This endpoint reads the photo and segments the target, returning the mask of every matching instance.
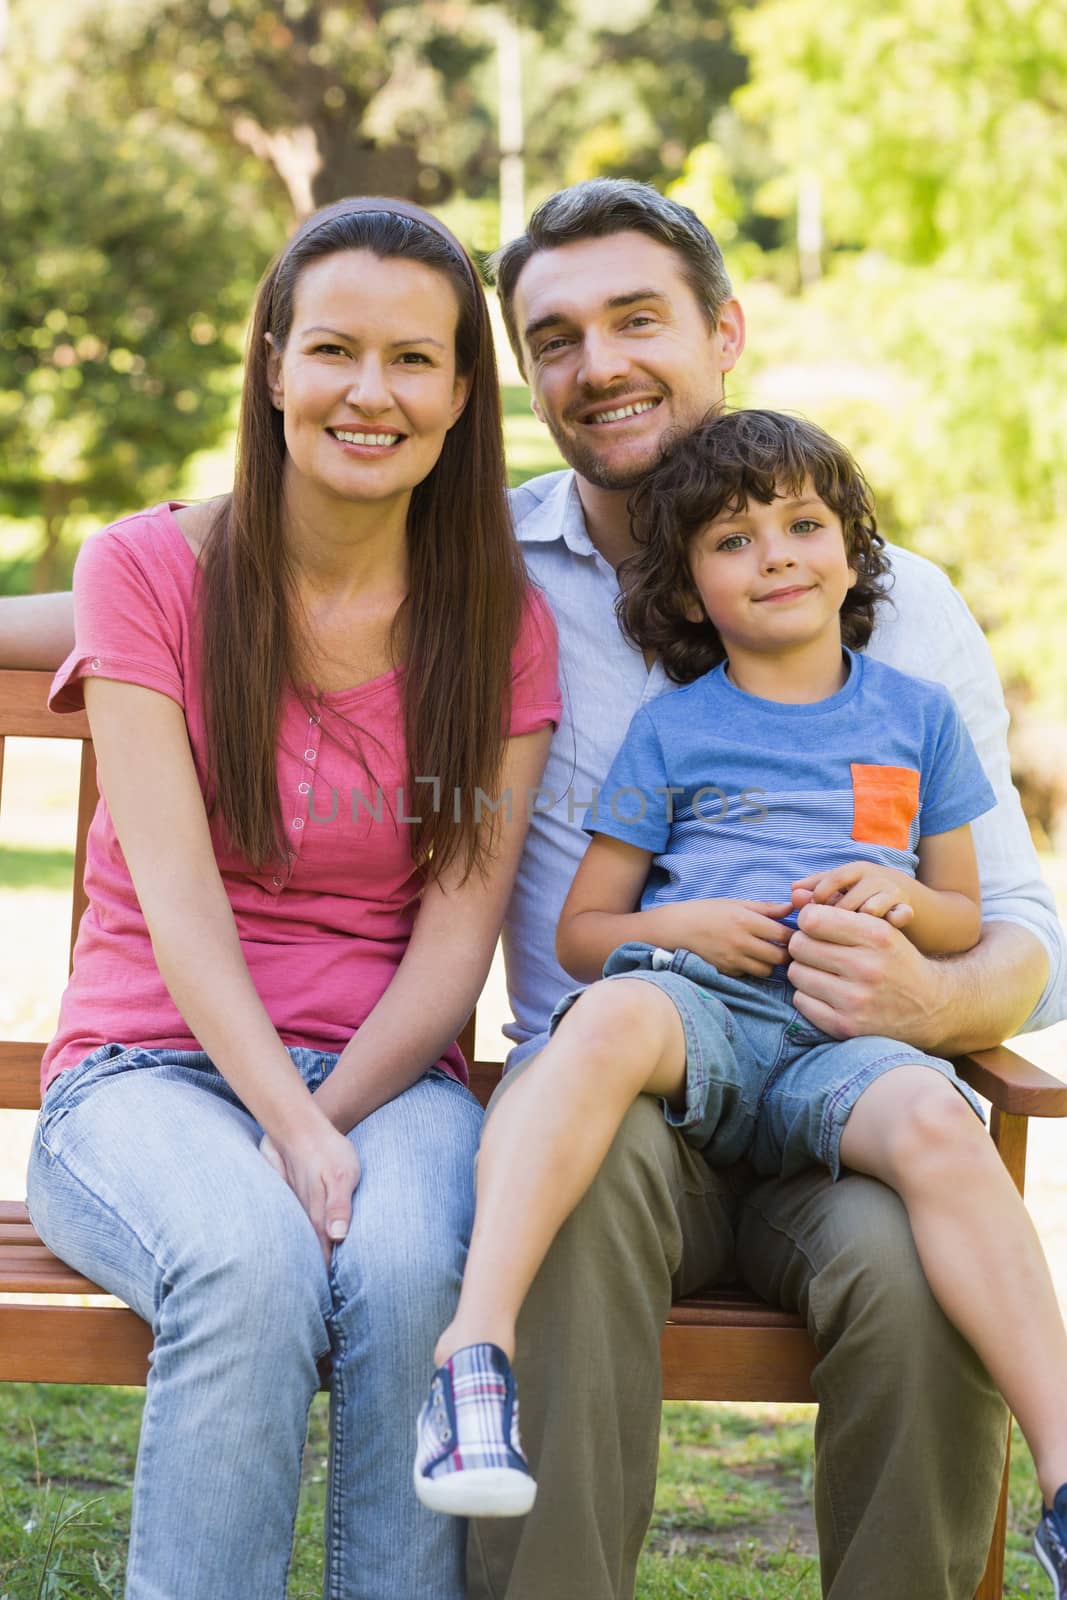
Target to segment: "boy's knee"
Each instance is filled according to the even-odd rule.
[[[651,1065],[663,1047],[666,1030],[676,1024],[677,1013],[672,1003],[662,991],[640,979],[619,977],[591,984],[576,1000],[562,1023],[587,1058],[610,1067],[612,1059],[624,1053],[628,1057],[645,1055]]]
[[[930,1071],[927,1082],[922,1083],[895,1115],[887,1137],[891,1165],[905,1191],[921,1184],[945,1185],[951,1183],[961,1164],[969,1174],[985,1155],[996,1161],[996,1155],[983,1126],[968,1103],[946,1079]]]

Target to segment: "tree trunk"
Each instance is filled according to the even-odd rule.
[[[44,529],[44,541],[35,560],[30,581],[31,592],[35,594],[50,592],[60,586],[59,555],[62,537],[69,511],[70,492],[64,485],[50,484],[44,487],[42,498],[42,514]]]

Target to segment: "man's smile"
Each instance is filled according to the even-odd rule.
[[[577,420],[586,425],[599,426],[627,420],[644,414],[658,407],[662,397],[617,402],[590,409],[581,414]]]

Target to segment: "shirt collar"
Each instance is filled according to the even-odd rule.
[[[545,494],[516,525],[516,535],[520,543],[545,543],[560,539],[574,555],[593,557],[597,552],[587,531],[575,473],[568,470],[559,473]]]

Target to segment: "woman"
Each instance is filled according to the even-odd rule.
[[[498,394],[485,303],[472,267],[453,237],[427,214],[391,200],[344,201],[308,219],[265,275],[254,312],[232,495],[205,506],[158,506],[89,539],[75,573],[76,646],[52,686],[55,709],[87,706],[104,795],[91,829],[86,877],[89,898],[56,1036],[44,1059],[45,1096],[30,1165],[28,1197],[33,1222],[55,1252],[136,1308],[156,1334],[135,1480],[127,1600],[283,1600],[307,1417],[321,1357],[332,1357],[325,1595],[341,1600],[460,1600],[463,1547],[454,1525],[416,1507],[406,1446],[439,1324],[455,1302],[469,1226],[479,1115],[454,1041],[485,978],[521,846],[525,807],[478,808],[475,797],[536,786],[559,705],[551,622],[526,589],[506,513]]]

